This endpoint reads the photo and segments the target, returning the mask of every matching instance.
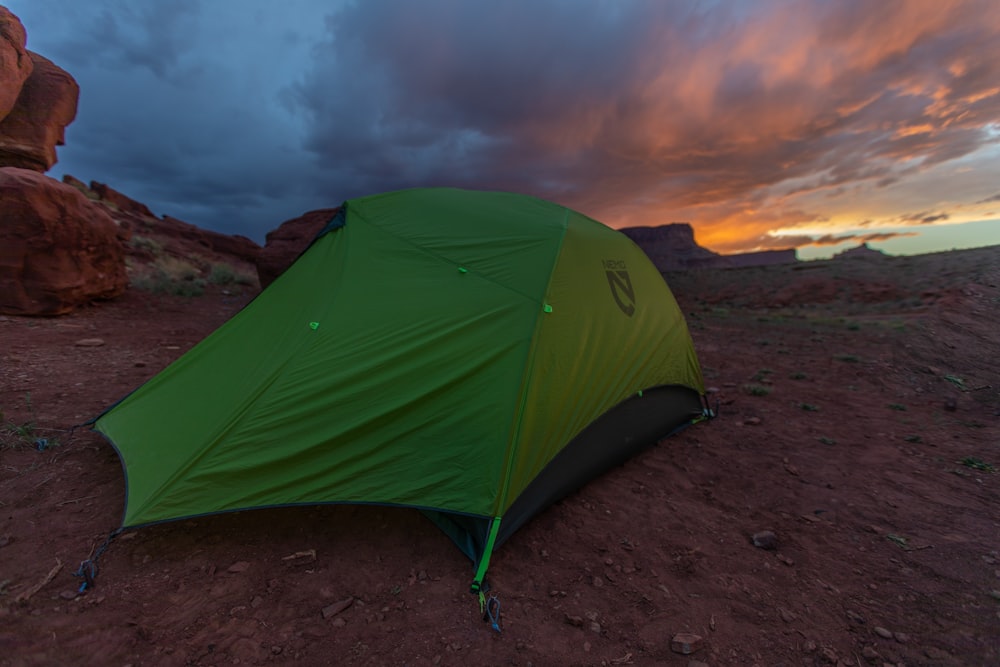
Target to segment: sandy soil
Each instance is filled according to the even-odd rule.
[[[164,367],[251,299],[249,288],[210,286],[202,297],[183,298],[130,290],[123,298],[56,319],[0,317],[0,665],[852,665],[1000,665],[1000,493],[1000,315],[1000,247],[917,257],[830,261],[794,266],[678,274],[667,277],[686,313],[720,415],[650,449],[538,516],[497,552],[489,572],[501,606],[502,634],[489,629],[467,589],[472,567],[443,534],[415,511],[349,506],[259,511],[176,522],[123,534],[102,554],[96,587],[79,596],[75,568],[118,526],[124,503],[124,475],[112,447],[85,427],[69,432]],[[694,635],[691,654],[677,653],[679,633]],[[754,545],[753,534],[771,530],[774,544]]]

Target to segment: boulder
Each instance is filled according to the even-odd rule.
[[[278,228],[266,234],[265,245],[257,259],[257,272],[261,287],[265,288],[287,269],[309,245],[316,236],[335,215],[340,207],[310,211],[296,218],[285,221]]]
[[[0,167],[16,167],[45,172],[57,162],[55,146],[64,144],[64,128],[75,119],[79,94],[79,86],[72,76],[42,56],[28,51],[33,67],[31,74],[25,81],[11,110],[0,123]]]
[[[26,32],[19,19],[6,8],[0,5],[0,120],[7,116],[13,107],[24,83],[33,71],[33,63],[26,50]]]
[[[6,167],[0,169],[0,250],[0,313],[20,315],[57,315],[66,313],[95,299],[111,298],[123,294],[128,282],[125,264],[125,251],[116,224],[102,206],[89,200],[78,190],[32,170]]]

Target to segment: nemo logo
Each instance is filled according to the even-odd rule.
[[[625,315],[630,317],[634,314],[636,307],[635,292],[625,262],[621,260],[602,260],[613,299]]]

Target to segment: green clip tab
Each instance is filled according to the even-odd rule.
[[[543,309],[544,313],[549,313],[553,312],[553,310],[552,306],[548,304],[544,304]]]
[[[468,273],[468,270],[464,267],[460,267],[462,266],[458,267],[458,271],[463,274]]]
[[[638,397],[642,398],[641,397],[643,396],[643,392],[644,391],[640,390],[638,392]]]
[[[309,323],[309,327],[314,331],[318,329],[319,327],[319,322],[314,321]]]

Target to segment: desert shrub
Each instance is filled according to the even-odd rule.
[[[161,244],[154,239],[134,234],[130,241],[130,244],[134,249],[146,251],[155,256],[161,255],[163,249]]]
[[[854,354],[838,354],[833,357],[836,360],[848,363],[856,363],[860,361],[860,357]]]
[[[208,282],[217,285],[224,285],[237,284],[250,286],[255,284],[256,280],[254,276],[244,273],[239,272],[227,264],[213,264],[208,277]]]
[[[770,394],[772,390],[770,387],[763,385],[751,383],[743,384],[742,390],[745,394],[753,396],[766,396]]]

